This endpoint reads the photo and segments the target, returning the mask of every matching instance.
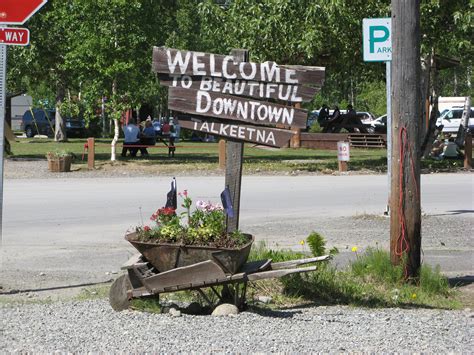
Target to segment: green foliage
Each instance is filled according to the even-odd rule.
[[[61,149],[63,150],[57,149],[56,150],[48,152],[47,151],[46,157],[49,159],[55,159],[69,156],[73,156],[75,155],[71,152],[67,150]]]
[[[386,114],[386,85],[384,81],[377,81],[364,83],[360,86],[360,91],[357,97],[357,101],[358,111],[367,111],[373,113],[377,117]]]
[[[254,261],[270,259],[274,262],[279,262],[293,260],[306,257],[306,255],[300,252],[296,252],[291,250],[279,250],[269,249],[264,241],[259,241],[258,243],[254,243],[249,256],[248,261]]]
[[[26,91],[33,96],[35,107],[40,101],[51,107],[67,93],[80,99],[81,112],[88,123],[98,122],[97,113],[102,96],[108,98],[107,115],[117,120],[124,109],[135,108],[145,103],[151,105],[158,115],[167,115],[167,88],[161,87],[150,69],[152,47],[164,45],[185,49],[227,54],[233,48],[248,48],[253,61],[272,60],[282,64],[318,65],[326,67],[326,80],[321,92],[305,108],[320,108],[322,103],[344,107],[350,102],[359,110],[366,110],[378,115],[385,114],[384,86],[385,68],[384,63],[363,63],[361,49],[361,22],[363,18],[384,17],[390,16],[390,0],[347,0],[302,0],[298,1],[278,0],[203,1],[187,0],[170,1],[112,0],[85,1],[81,0],[49,1],[26,25],[34,34],[28,47],[9,48],[7,86],[12,93]],[[440,71],[441,96],[472,95],[472,35],[472,12],[474,4],[468,0],[421,0],[422,55],[434,53],[460,59],[460,67]]]
[[[420,276],[419,287],[425,292],[430,295],[443,295],[448,297],[451,295],[451,291],[449,287],[449,283],[447,278],[442,275],[438,264],[434,269],[427,265],[422,265],[420,272]]]
[[[162,309],[160,304],[159,297],[149,297],[147,298],[136,298],[131,300],[131,301],[130,309],[149,313],[153,313],[160,314]]]
[[[321,234],[318,233],[313,231],[307,238],[306,241],[309,246],[310,249],[313,256],[321,256],[325,255],[326,250],[325,246],[326,242],[324,238]]]
[[[351,265],[351,270],[353,274],[359,277],[364,277],[365,275],[369,275],[377,281],[384,282],[391,284],[395,284],[399,282],[403,279],[403,266],[393,266],[391,263],[390,258],[387,252],[379,249],[368,249],[365,254],[358,257]]]
[[[76,118],[79,116],[80,112],[80,108],[78,103],[72,100],[66,100],[60,103],[59,107],[60,113],[65,117],[71,117]]]
[[[318,122],[314,122],[309,129],[309,132],[312,133],[321,133],[322,131],[322,129]]]
[[[448,308],[459,308],[461,304],[457,300],[457,290],[450,289],[446,278],[440,272],[439,268],[434,270],[426,265],[422,265],[419,286],[403,282],[403,267],[392,267],[388,252],[375,249],[369,249],[366,254],[360,255],[346,270],[339,270],[327,263],[318,263],[318,270],[312,273],[291,275],[280,279],[284,294],[295,298],[294,302],[299,302],[303,299],[325,304],[347,304],[360,306],[381,307],[395,307],[402,306]],[[300,252],[268,250],[264,244],[260,244],[257,248],[253,249],[251,254],[252,260],[260,260],[274,256],[279,261],[301,258]],[[278,284],[267,284],[267,292],[282,292]]]

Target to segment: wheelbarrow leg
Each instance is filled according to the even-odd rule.
[[[214,305],[204,292],[201,290],[203,289],[197,288],[198,293],[202,296],[204,300],[208,303],[210,307],[214,307]]]

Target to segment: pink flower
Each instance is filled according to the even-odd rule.
[[[187,190],[184,190],[183,192],[183,196],[186,197],[188,196],[188,194]]]
[[[149,231],[152,229],[148,226],[144,226],[144,231],[148,232]]]

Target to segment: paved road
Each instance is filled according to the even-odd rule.
[[[164,204],[166,193],[169,189],[170,178],[159,178],[113,179],[11,180],[5,180],[3,242],[28,243],[45,238],[49,241],[74,243],[88,239],[108,242],[113,240],[125,230],[140,223],[141,214],[146,221],[153,211]],[[244,177],[242,184],[242,203],[241,220],[242,228],[268,219],[328,217],[351,216],[365,214],[382,214],[386,206],[387,194],[387,177],[378,175],[362,176],[302,176],[294,177],[256,176]],[[473,194],[474,174],[438,174],[422,176],[422,211],[426,214],[451,214],[474,211]],[[178,190],[186,188],[195,200],[201,199],[217,201],[224,184],[223,177],[185,177],[178,180]]]
[[[134,250],[121,238],[126,230],[140,224],[142,218],[146,224],[152,212],[163,205],[170,182],[170,178],[158,177],[154,178],[130,178],[6,180],[4,186],[3,265],[10,279],[14,279],[15,272],[23,278],[42,271],[56,276],[56,282],[62,282],[58,270],[70,273],[63,275],[65,282],[72,282],[71,275],[76,275],[77,281],[88,277],[95,280],[108,271],[117,269]],[[370,235],[370,225],[364,233],[355,224],[366,215],[381,215],[385,209],[387,197],[387,176],[368,175],[362,176],[251,176],[243,178],[242,191],[241,229],[255,234],[257,238],[288,247],[297,247],[299,240],[328,221],[349,221],[345,229],[356,233],[353,242],[363,246],[371,244],[371,240],[363,240],[364,235]],[[473,198],[473,174],[437,174],[422,176],[422,210],[424,214],[435,216],[450,216],[468,221],[471,225],[474,211]],[[203,199],[217,201],[224,184],[223,177],[179,177],[178,190],[187,189],[194,200]],[[333,234],[326,224],[325,231],[333,236],[332,244],[341,246],[352,242],[350,238],[338,228]],[[472,256],[472,248],[461,241],[452,247]],[[385,246],[387,227],[385,222],[381,244]],[[16,286],[21,287],[22,280],[15,280]],[[431,246],[439,242],[433,240]]]

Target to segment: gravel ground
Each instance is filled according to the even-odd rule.
[[[28,302],[19,304],[15,301],[26,299],[15,295],[0,298],[0,352],[99,352],[207,352],[410,352],[471,353],[474,347],[473,326],[474,313],[468,308],[462,311],[452,311],[421,309],[365,309],[336,306],[319,306],[273,311],[257,309],[241,313],[237,317],[184,316],[176,318],[166,315],[147,314],[132,311],[114,312],[106,300],[65,301],[67,294],[59,301],[49,302],[34,292],[27,295]],[[472,234],[472,217],[465,214],[452,216],[423,216],[423,246],[427,251],[426,260],[436,263],[439,258],[447,259],[444,250],[456,251],[453,257],[465,260],[466,265],[461,265],[462,276],[474,274],[472,260],[474,245]],[[354,216],[350,218],[316,218],[311,223],[295,220],[298,225],[305,225],[301,230],[317,230],[327,237],[329,246],[337,246],[345,256],[354,257],[349,251],[355,240],[360,248],[377,245],[386,248],[388,239],[388,219],[374,216]],[[157,172],[142,170],[124,172],[122,166],[113,166],[93,171],[77,171],[72,174],[55,174],[47,172],[46,161],[8,161],[4,162],[6,179],[41,178],[93,178],[134,175],[149,176]],[[48,287],[81,282],[84,275],[84,265],[72,266],[68,269],[57,267],[32,274],[27,263],[13,270],[2,266],[2,279],[17,281],[16,287],[22,288],[22,282],[32,287]],[[248,230],[273,246],[298,248],[302,235],[293,235],[278,221],[269,220],[262,224],[248,226]],[[93,266],[96,274],[85,274],[88,280],[98,282],[117,276],[109,274],[129,256],[122,240],[108,249],[110,264]],[[82,245],[62,253],[45,250],[42,258],[60,265],[67,261],[80,259],[76,255],[92,256],[103,251],[103,245],[90,245],[86,250]],[[447,266],[442,267],[454,276],[458,274],[458,264],[450,261],[448,252]],[[350,259],[346,257],[334,262],[343,263]],[[471,283],[471,305],[474,290]],[[12,256],[17,251],[11,249]]]
[[[112,311],[105,301],[87,301],[24,306],[20,307],[2,306],[0,351],[5,352],[131,352],[135,353],[150,352],[171,353],[186,352],[206,353],[213,352],[290,352],[294,353],[307,352],[373,352],[378,353],[403,352],[473,353],[474,315],[471,310],[457,311],[386,309],[361,309],[337,306],[299,308],[275,311],[248,311],[233,317],[189,316],[176,317],[127,311],[119,313]]]

